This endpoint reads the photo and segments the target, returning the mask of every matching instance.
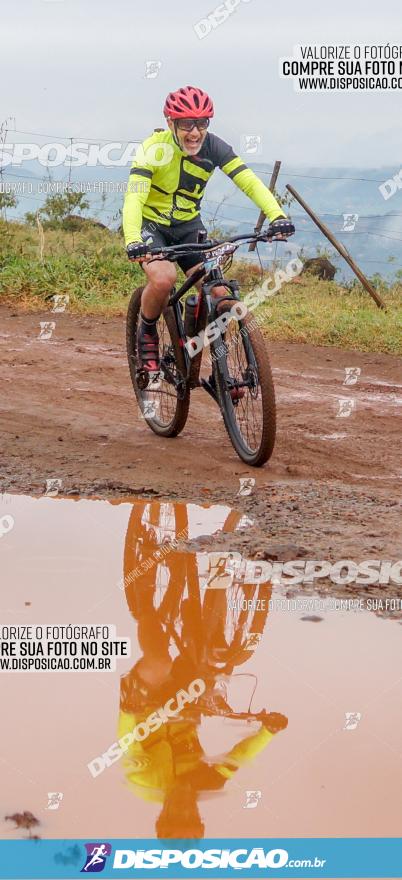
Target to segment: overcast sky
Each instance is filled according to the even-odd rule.
[[[240,150],[244,135],[258,135],[262,140],[262,152],[255,160],[270,162],[277,158],[294,165],[379,167],[394,164],[396,173],[402,166],[401,136],[402,92],[329,92],[295,93],[292,82],[278,77],[278,58],[291,55],[295,44],[358,42],[375,44],[402,41],[400,0],[367,0],[363,5],[341,0],[331,5],[320,0],[280,0],[240,0],[234,13],[202,39],[198,38],[193,26],[216,8],[214,1],[150,0],[144,3],[131,0],[23,0],[15,4],[0,0],[2,45],[0,59],[0,81],[2,85],[1,119],[14,115],[18,130],[91,139],[140,140],[163,123],[162,108],[166,93],[188,83],[206,89],[214,99],[216,113],[211,130]],[[145,78],[145,64],[150,60],[162,62],[157,78]],[[22,134],[18,139],[35,140]]]

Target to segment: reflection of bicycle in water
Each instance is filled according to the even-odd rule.
[[[287,726],[287,719],[278,713],[252,712],[251,704],[256,684],[247,711],[234,711],[228,702],[227,685],[239,679],[232,671],[251,657],[262,635],[268,612],[270,585],[238,582],[231,566],[223,565],[229,554],[216,554],[212,574],[205,555],[185,551],[174,541],[178,536],[187,539],[189,528],[186,505],[143,502],[133,508],[128,527],[124,555],[124,580],[127,603],[138,625],[138,641],[143,655],[121,681],[119,738],[127,734],[156,711],[174,703],[196,678],[205,682],[205,691],[195,702],[186,706],[139,742],[133,742],[123,759],[127,780],[138,796],[164,804],[156,825],[158,838],[203,837],[204,829],[197,806],[200,795],[220,791],[240,767],[254,759],[278,731]],[[216,759],[206,758],[197,731],[203,716],[218,716],[250,723],[253,729],[225,754]],[[240,522],[240,514],[230,513],[223,525],[223,531],[233,531]]]
[[[157,612],[159,620],[180,653],[190,653],[194,660],[229,674],[234,667],[244,663],[251,657],[262,636],[268,612],[271,589],[269,584],[252,584],[237,580],[230,553],[209,554],[209,567],[201,571],[200,561],[208,562],[207,554],[183,552],[173,543],[177,534],[185,541],[188,537],[187,505],[181,503],[171,504],[144,502],[133,509],[128,527],[124,558],[124,577],[127,601],[135,617],[153,608]],[[232,533],[241,523],[241,514],[232,510],[225,519],[221,531]]]

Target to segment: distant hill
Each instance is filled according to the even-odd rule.
[[[378,188],[381,183],[397,174],[399,169],[392,167],[365,168],[345,167],[300,167],[285,165],[281,169],[277,185],[279,194],[284,193],[286,183],[290,183],[343,243],[367,275],[378,273],[389,279],[402,269],[402,189],[386,201]],[[123,202],[123,189],[128,177],[128,168],[97,167],[72,169],[71,181],[78,189],[82,183],[91,206],[87,214],[115,229],[120,223],[119,212]],[[214,223],[227,231],[247,231],[254,227],[259,210],[222,174],[217,171],[209,184],[203,203],[202,217],[207,225]],[[20,167],[10,166],[3,170],[3,184],[13,184],[17,189],[18,207],[7,213],[10,218],[20,218],[43,203],[52,185],[46,175],[46,170],[34,160]],[[333,253],[331,246],[299,205],[293,204],[289,210],[298,231],[293,241],[308,256],[316,255],[317,245]],[[250,156],[247,163],[268,185],[272,166],[267,163],[252,162]],[[62,166],[51,170],[53,185],[67,183],[69,169]],[[340,269],[336,278],[349,278],[351,273],[342,258],[334,256],[333,260]],[[344,214],[357,214],[358,218],[353,230],[344,230]],[[260,254],[268,258],[268,249],[263,247]],[[102,181],[105,193],[105,201],[102,197]],[[18,192],[24,185],[26,190]]]

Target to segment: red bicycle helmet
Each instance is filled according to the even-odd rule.
[[[200,89],[192,86],[187,86],[174,92],[172,92],[167,96],[163,111],[166,118],[169,117],[173,119],[188,118],[211,118],[214,114],[213,102],[207,93]]]

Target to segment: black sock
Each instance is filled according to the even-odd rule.
[[[151,319],[145,318],[141,310],[140,314],[141,318],[141,328],[140,328],[142,332],[148,332],[152,336],[156,336],[157,331],[156,326],[158,318]]]
[[[159,316],[155,318],[151,319],[149,318],[145,318],[141,310],[140,314],[142,322],[149,328],[156,327],[156,324],[159,319]]]

